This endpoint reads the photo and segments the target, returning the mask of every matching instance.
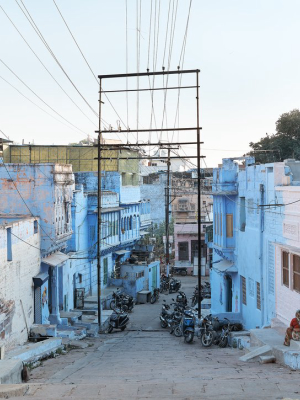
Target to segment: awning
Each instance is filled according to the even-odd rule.
[[[227,260],[223,260],[219,262],[217,262],[212,265],[213,269],[216,269],[221,272],[230,272],[235,273],[233,272],[238,272],[238,270],[236,266],[235,266],[233,262]]]
[[[41,260],[41,262],[42,262],[53,267],[61,264],[69,259],[69,255],[68,257],[66,254],[59,252],[52,254],[49,256]]]
[[[102,206],[101,210],[101,214],[105,213],[118,211],[126,209],[123,207],[117,207],[103,208]],[[94,213],[98,213],[98,209],[96,209],[95,208]]]
[[[127,252],[131,252],[128,250],[117,250],[119,251],[115,251],[114,254],[121,255],[123,255],[127,253]]]
[[[150,232],[144,231],[142,231],[144,230],[140,231],[140,235],[143,236],[150,234]]]
[[[43,283],[49,279],[49,277],[48,273],[41,273],[39,274],[34,277],[33,278],[34,284],[36,287],[40,287]]]

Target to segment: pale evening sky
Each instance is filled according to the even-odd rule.
[[[207,166],[214,167],[225,157],[241,156],[249,149],[248,144],[275,130],[275,123],[280,114],[300,107],[300,55],[299,48],[300,26],[299,22],[300,4],[299,0],[192,0],[183,69],[200,69],[200,123],[202,127],[203,153],[206,157]],[[0,129],[14,141],[21,143],[22,139],[37,144],[65,144],[78,141],[88,134],[95,136],[94,131],[97,127],[97,118],[91,108],[98,112],[98,85],[77,49],[52,0],[22,0],[25,6],[58,60],[90,106],[85,103],[60,69],[28,22],[17,3],[23,8],[21,0],[0,0],[0,125]],[[169,70],[177,69],[182,51],[190,0],[127,0],[127,26],[128,72],[145,71],[161,70],[163,64]],[[55,0],[95,75],[126,73],[126,0]],[[123,121],[133,129],[138,122],[140,128],[149,128],[151,119],[151,96],[146,91],[137,99],[136,94],[130,94],[127,113],[127,103],[125,94],[119,95],[111,94],[109,98]],[[152,116],[152,127],[174,126],[178,99],[178,90],[169,90],[166,100],[166,112],[163,114],[164,92],[154,94],[154,112]],[[195,91],[181,91],[179,106],[179,126],[195,126]],[[46,67],[76,104],[71,101],[48,74],[8,19],[3,9]],[[104,98],[103,119],[115,128],[119,119]],[[163,140],[184,141],[195,139],[195,134],[171,134],[162,136]],[[125,80],[105,83],[106,89],[125,87]],[[9,83],[50,114],[65,124],[54,119],[31,103],[12,87]],[[141,87],[149,87],[149,80],[129,81],[130,88],[137,84]],[[36,97],[7,67],[28,85],[45,103]],[[186,75],[182,80],[181,85],[195,84]],[[176,86],[179,80],[169,78],[168,86]],[[192,147],[185,147],[185,153],[191,155],[196,153]],[[149,140],[149,134],[138,136],[140,141]],[[158,86],[166,85],[166,79],[155,81]],[[136,134],[129,134],[128,140],[137,141]],[[155,141],[160,137],[153,133],[150,140]],[[174,31],[173,46],[169,35]],[[168,31],[167,26],[169,3],[170,7]],[[123,140],[127,141],[127,135],[119,135]],[[151,24],[150,51],[149,46],[150,20]],[[137,23],[140,34],[137,41]],[[137,51],[141,60],[137,64]],[[71,128],[69,122],[77,127]]]

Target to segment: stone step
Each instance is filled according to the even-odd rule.
[[[267,355],[265,356],[261,356],[260,355],[259,360],[261,364],[274,363],[276,362],[276,358],[272,355]]]
[[[251,350],[251,347],[250,349],[251,351],[238,359],[241,361],[246,362],[257,357],[268,353],[272,350],[271,346],[267,345],[265,345],[258,348]]]
[[[37,343],[29,343],[8,353],[7,356],[10,359],[18,359],[24,362],[35,361],[42,358],[46,355],[56,351],[62,344],[61,338],[55,337],[57,338],[52,338],[41,341]],[[8,360],[2,360],[6,362]]]

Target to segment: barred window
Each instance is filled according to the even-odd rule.
[[[282,253],[282,284],[288,287],[289,287],[289,253],[284,251]]]
[[[260,283],[258,282],[256,282],[256,299],[257,309],[261,310],[261,300],[260,287]]]
[[[247,305],[247,301],[246,286],[246,278],[242,276],[241,275],[242,291],[242,303],[245,305]]]

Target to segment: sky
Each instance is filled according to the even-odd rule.
[[[54,0],[90,66],[86,64],[64,23],[53,0],[2,0],[0,1],[0,130],[16,143],[53,144],[66,144],[76,142],[88,136],[96,137],[99,87],[95,77],[99,75],[154,71],[183,69],[188,70],[200,69],[199,105],[202,147],[203,166],[216,167],[225,157],[241,157],[249,150],[249,142],[256,142],[267,133],[275,133],[275,122],[281,114],[299,107],[300,79],[299,25],[300,5],[299,0],[120,0]],[[135,129],[190,127],[196,127],[196,93],[194,89],[153,91],[153,98],[150,92],[110,93],[101,108],[102,130],[116,127]],[[195,86],[195,74],[168,77],[142,78],[103,80],[103,90],[111,90],[141,88],[175,86]],[[154,143],[160,140],[168,142],[196,141],[195,131],[144,134],[128,133],[114,134],[106,131],[103,137],[120,139],[124,142]],[[66,74],[61,69],[22,12],[23,4]],[[192,156],[196,154],[195,145],[178,148],[181,155]],[[25,43],[16,28],[31,47]]]

